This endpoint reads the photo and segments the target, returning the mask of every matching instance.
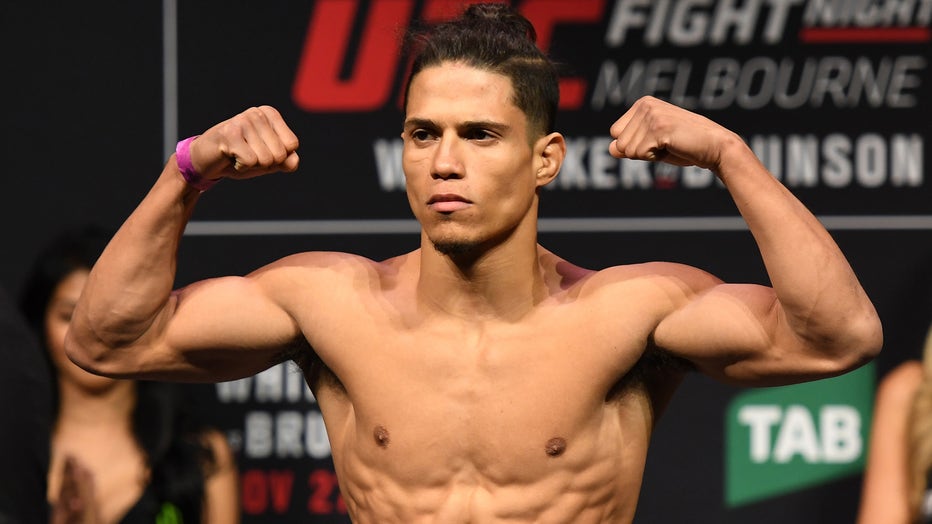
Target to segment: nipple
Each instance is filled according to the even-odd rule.
[[[390,442],[390,438],[389,434],[387,430],[384,426],[379,425],[374,428],[373,435],[374,439],[378,446],[383,447],[387,447]]]
[[[546,444],[545,449],[547,456],[556,457],[564,453],[567,444],[565,439],[558,437],[550,439]]]

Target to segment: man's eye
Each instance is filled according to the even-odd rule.
[[[430,139],[431,135],[428,131],[422,129],[418,129],[411,133],[411,137],[415,140],[421,141]]]
[[[474,129],[476,130],[471,130],[466,134],[466,138],[472,140],[487,140],[493,138],[491,134],[485,130],[481,129]]]

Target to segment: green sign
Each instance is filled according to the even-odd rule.
[[[727,507],[734,507],[800,490],[860,472],[864,467],[872,411],[874,387],[874,368],[872,364],[838,377],[790,386],[750,390],[736,396],[727,408],[725,435],[725,502]]]

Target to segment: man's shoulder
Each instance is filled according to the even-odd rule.
[[[597,281],[607,284],[625,282],[647,282],[660,283],[665,282],[676,283],[694,290],[708,287],[722,282],[709,273],[699,268],[681,263],[661,261],[650,261],[610,266],[593,273],[593,278]]]
[[[633,301],[645,306],[649,303],[664,308],[671,304],[678,304],[721,283],[719,279],[702,269],[679,263],[660,261],[644,262],[616,265],[595,270],[582,268],[552,254],[544,267],[550,281],[550,289],[562,297],[573,297],[574,301],[580,299],[604,300],[614,305]]]
[[[400,255],[392,258],[381,260],[374,260],[358,254],[336,251],[309,251],[292,254],[283,257],[266,266],[263,270],[285,270],[289,269],[314,271],[320,270],[340,272],[373,271],[387,270],[398,266],[408,259],[412,253]]]
[[[321,281],[335,286],[343,282],[351,282],[363,279],[381,280],[395,276],[408,265],[411,259],[411,253],[406,254],[383,260],[374,260],[358,254],[334,251],[308,251],[285,256],[256,271],[251,275],[258,278],[281,279],[295,283],[306,281]]]

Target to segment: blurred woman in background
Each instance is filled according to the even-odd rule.
[[[932,444],[932,328],[924,344],[922,360],[910,360],[900,364],[886,375],[878,385],[872,422],[869,455],[865,472],[858,524],[932,523]]]
[[[75,304],[83,289],[90,270],[111,235],[94,228],[65,233],[40,254],[27,281],[21,300],[22,311],[44,345],[55,382],[57,403],[51,441],[51,464],[48,474],[48,500],[52,507],[52,524],[79,522],[83,524],[138,523],[203,523],[230,524],[239,522],[236,464],[222,433],[193,425],[178,385],[145,381],[117,380],[90,374],[70,361],[64,351],[64,340]]]

